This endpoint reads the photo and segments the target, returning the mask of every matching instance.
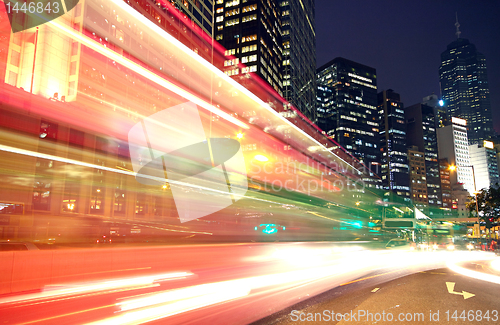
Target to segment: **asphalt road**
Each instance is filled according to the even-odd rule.
[[[321,295],[295,305],[281,312],[255,323],[260,325],[281,324],[422,324],[500,324],[500,285],[458,274],[447,268],[441,268],[396,278],[402,274],[397,272],[379,273],[374,273],[349,283],[340,286]],[[483,273],[499,275],[499,272],[492,269],[487,262],[473,262],[459,265],[465,269]]]

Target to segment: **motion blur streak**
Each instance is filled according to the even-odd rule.
[[[402,268],[412,268],[416,271],[444,261],[467,261],[471,259],[487,258],[480,254],[455,253],[445,252],[440,253],[430,252],[392,252],[364,250],[358,247],[349,247],[343,250],[327,248],[314,249],[300,248],[291,248],[279,249],[272,253],[272,257],[277,257],[285,262],[291,262],[302,261],[292,266],[300,269],[292,271],[256,276],[226,281],[198,285],[190,287],[171,290],[165,292],[148,294],[144,297],[127,300],[116,304],[124,314],[99,321],[90,324],[138,324],[171,316],[239,298],[259,294],[265,290],[266,294],[276,290],[284,290],[290,287],[297,287],[301,285],[323,279],[346,279],[351,274],[359,274],[370,270],[391,268],[395,269],[388,274]],[[399,262],[393,266],[395,260]]]
[[[131,176],[135,177],[137,173],[131,171],[107,167],[93,164],[70,159],[31,151],[12,147],[3,145],[0,144],[0,151],[9,152],[34,157],[46,159],[87,167]],[[281,204],[274,201],[240,195],[236,193],[230,193],[188,183],[174,180],[169,180],[169,183],[177,185],[189,187],[212,192],[223,195],[230,195],[241,198],[245,197],[246,198],[263,202],[277,204]],[[164,181],[164,179],[148,175],[142,175],[142,177],[160,181]],[[193,233],[208,234],[212,233],[202,232],[185,231],[175,230],[170,230],[172,231]]]
[[[178,86],[174,85],[158,75],[144,68],[130,60],[107,48],[99,43],[79,34],[56,21],[51,21],[50,24],[74,39],[78,40],[85,45],[108,58],[113,60],[128,68],[151,81],[191,101],[196,104],[236,125],[245,129],[249,129],[249,126],[228,114]],[[114,3],[124,4],[123,0]]]
[[[0,299],[0,304],[19,302],[24,302],[64,296],[78,295],[92,292],[109,291],[107,290],[123,289],[134,290],[138,288],[144,288],[158,285],[157,282],[174,279],[178,279],[187,277],[193,275],[191,272],[177,272],[175,273],[157,274],[157,275],[128,278],[117,280],[89,283],[83,283],[64,288],[51,289],[50,287],[46,287],[43,292],[17,296]]]
[[[500,284],[500,277],[492,274],[488,274],[481,272],[470,270],[459,266],[455,263],[451,262],[448,262],[447,265],[451,270],[459,274],[476,279],[480,280],[497,284]],[[490,259],[486,257],[482,259]],[[491,259],[495,256],[490,256]]]
[[[491,265],[495,270],[500,271],[500,258],[497,257],[496,259],[491,262]]]
[[[199,293],[192,296],[185,297],[183,301],[176,294],[180,293],[182,297],[183,292],[178,292],[187,289],[177,290],[171,293],[173,294],[165,300],[159,300],[165,297],[157,297],[159,294],[147,299],[152,299],[150,305],[155,305],[156,307],[147,308],[140,310],[126,313],[122,315],[89,324],[139,324],[175,315],[181,313],[211,305],[227,301],[248,295],[249,289],[235,287],[229,288],[225,287],[233,284],[226,284],[217,286],[205,285],[213,287],[209,293],[202,293],[203,289]],[[168,303],[169,299],[177,299],[173,303]],[[146,304],[146,302],[140,301],[139,304]]]

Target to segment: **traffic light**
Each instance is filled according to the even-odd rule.
[[[486,225],[485,225],[487,229],[493,228],[492,227],[492,223],[494,219],[493,217],[488,217],[490,218],[486,218]]]

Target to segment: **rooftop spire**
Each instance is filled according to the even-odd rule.
[[[458,16],[456,11],[456,22],[455,24],[456,28],[456,32],[457,38],[460,38],[460,35],[461,33],[459,29],[460,25],[458,21]]]

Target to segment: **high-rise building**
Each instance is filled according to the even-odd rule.
[[[442,205],[443,209],[452,209],[452,202],[451,191],[452,193],[450,178],[450,165],[447,159],[439,159],[440,169],[441,188],[442,194]]]
[[[321,67],[317,71],[318,100],[317,115],[317,124],[326,134],[350,152],[376,174],[380,174],[379,119],[377,108],[377,84],[376,69],[340,57],[334,59]]]
[[[193,22],[205,31],[208,35],[212,36],[213,12],[213,2],[216,0],[169,0],[170,3],[182,13]]]
[[[256,73],[281,95],[283,95],[282,74],[282,52],[281,9],[276,1],[228,0],[215,0],[215,26],[214,30],[215,38],[220,44],[226,48],[225,73],[231,76],[235,76],[247,73]],[[246,66],[240,68],[239,62]]]
[[[463,184],[465,189],[473,196],[474,190],[474,181],[472,173],[472,169],[470,159],[467,132],[467,121],[452,116],[451,123],[437,130],[439,149],[439,156],[443,159],[447,159],[452,166],[456,166],[456,170],[451,173],[450,177],[452,184]]]
[[[407,124],[407,142],[409,146],[417,146],[419,152],[423,152],[425,156],[426,179],[427,185],[427,191],[429,207],[438,208],[442,207],[442,200],[439,162],[437,137],[436,132],[436,116],[432,107],[422,104],[415,104],[405,109],[405,116]]]
[[[282,17],[283,64],[283,96],[294,106],[311,120],[315,121],[316,105],[316,54],[315,50],[316,46],[315,41],[315,4],[314,0],[286,0],[280,2]]]
[[[404,106],[400,99],[400,95],[391,89],[378,93],[378,106],[380,130],[381,169],[381,173],[382,185],[384,189],[393,191],[400,197],[410,201],[409,165],[408,164],[406,134],[406,127],[404,110]]]
[[[476,144],[469,146],[470,161],[472,166],[474,166],[474,173],[477,190],[487,189],[492,186],[496,186],[500,183],[496,150],[493,142],[485,140],[482,144]]]
[[[485,56],[477,51],[476,47],[467,40],[460,37],[459,25],[457,20],[457,39],[448,45],[446,50],[441,55],[441,64],[439,69],[441,92],[443,100],[448,109],[449,115],[461,118],[467,120],[468,126],[468,136],[469,144],[475,144],[480,143],[484,140],[489,140],[494,134],[487,76],[486,61]]]
[[[410,171],[409,176],[411,187],[411,198],[415,206],[421,210],[427,209],[428,205],[428,197],[427,189],[426,172],[425,153],[419,150],[417,146],[411,146],[408,150],[408,159]]]

